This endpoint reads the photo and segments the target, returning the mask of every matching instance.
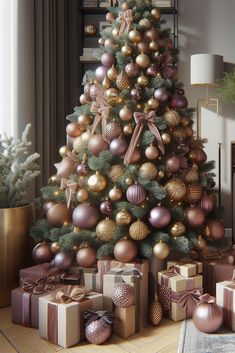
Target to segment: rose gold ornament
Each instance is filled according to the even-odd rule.
[[[152,325],[157,326],[162,321],[163,315],[163,311],[162,306],[160,302],[156,297],[151,304],[149,308],[149,319]]]
[[[121,49],[121,52],[126,56],[131,56],[133,52],[133,48],[129,45],[125,44]]]
[[[198,181],[199,177],[198,173],[196,169],[197,168],[192,167],[186,174],[185,176],[185,180],[186,182],[191,184],[192,183],[196,183]]]
[[[180,117],[179,113],[175,110],[167,110],[169,111],[165,112],[164,117],[165,120],[167,125],[172,128],[176,127],[180,122]]]
[[[134,241],[130,239],[121,239],[123,240],[119,240],[114,247],[114,255],[117,260],[125,263],[128,262],[132,261],[137,255],[137,247]]]
[[[53,253],[52,253],[50,245],[46,242],[39,242],[33,249],[32,254],[32,258],[35,264],[42,264],[46,262],[51,262],[51,261],[53,258]]]
[[[153,255],[158,259],[162,260],[166,258],[169,254],[170,249],[169,248],[167,244],[163,242],[160,241],[160,242],[154,245],[153,250]]]
[[[143,41],[139,43],[138,42],[137,47],[139,52],[142,53],[146,53],[144,54],[148,53],[150,48],[149,49],[149,44],[147,42],[143,42]]]
[[[114,39],[115,38],[107,38],[104,42],[104,46],[105,48],[109,48],[112,44],[113,46],[115,42]]]
[[[214,297],[210,297],[209,294],[205,294],[204,297],[207,296],[208,298],[204,303],[202,298],[202,302],[197,305],[193,314],[193,320],[194,324],[198,330],[203,332],[206,333],[212,333],[218,330],[221,326],[223,322],[223,312],[221,308],[215,303],[215,299]]]
[[[197,184],[191,184],[187,186],[187,189],[185,197],[185,201],[189,203],[197,203],[201,200],[203,193],[203,189],[201,185]]]
[[[94,134],[90,139],[88,143],[88,148],[91,153],[97,156],[99,153],[108,148],[108,146],[107,142],[104,141],[102,134]]]
[[[131,30],[129,33],[129,38],[133,43],[137,43],[141,42],[142,39],[141,34],[138,30],[134,29],[135,30]]]
[[[162,140],[165,145],[169,144],[171,141],[171,135],[168,133],[163,133],[161,136]]]
[[[153,160],[159,157],[159,152],[158,148],[152,145],[150,145],[150,146],[146,148],[145,153],[146,158],[150,160]]]
[[[79,116],[77,121],[80,126],[82,127],[86,127],[90,125],[92,121],[91,116],[87,114],[83,114]]]
[[[112,24],[115,19],[114,14],[110,12],[109,11],[106,15],[106,21],[111,24]]]
[[[112,293],[112,300],[115,305],[119,307],[123,307],[124,308],[135,304],[135,287],[128,283],[119,283],[115,285],[115,286]]]
[[[70,137],[75,138],[81,135],[82,131],[79,125],[80,124],[73,123],[69,123],[66,127],[66,132]]]
[[[85,105],[89,103],[90,101],[89,95],[84,93],[84,94],[81,95],[79,101],[80,99],[80,103],[83,105]]]
[[[120,119],[124,121],[130,121],[132,119],[133,115],[133,114],[132,110],[128,107],[124,106],[126,107],[124,107],[120,110],[119,115]]]
[[[81,267],[87,268],[94,267],[95,267],[96,263],[96,251],[90,246],[86,247],[85,247],[78,250],[76,257],[77,264]]]
[[[64,157],[60,163],[56,163],[54,164],[57,170],[57,174],[56,174],[58,178],[66,178],[72,174],[74,172],[75,168],[75,163],[72,159],[68,157]]]
[[[189,226],[193,228],[196,228],[202,226],[205,221],[205,213],[201,208],[197,207],[190,207],[185,210],[185,214],[186,220]]]
[[[47,220],[50,226],[55,227],[60,227],[64,225],[64,223],[69,223],[71,220],[71,216],[70,212],[65,204],[61,203],[58,203],[51,207],[47,213]]]

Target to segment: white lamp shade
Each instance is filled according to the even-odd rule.
[[[196,54],[191,56],[191,85],[207,85],[212,86],[216,85],[218,79],[222,78],[223,72],[223,56],[218,55],[206,54]]]

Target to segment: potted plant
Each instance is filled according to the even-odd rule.
[[[40,157],[38,153],[29,154],[29,148],[32,144],[28,140],[28,136],[31,126],[29,123],[23,133],[21,139],[6,136],[6,134],[0,135],[0,307],[10,305],[10,294],[12,289],[17,286],[18,282],[19,271],[25,264],[27,245],[27,234],[34,221],[34,207],[33,203],[26,199],[27,190],[32,180],[39,175],[39,166],[37,163],[38,158]]]
[[[233,71],[229,73],[225,73],[224,77],[219,81],[218,89],[220,94],[221,99],[227,102],[231,103],[235,103],[235,68]]]

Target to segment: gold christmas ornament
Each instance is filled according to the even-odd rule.
[[[105,91],[105,95],[107,99],[108,102],[111,103],[116,100],[117,100],[118,96],[118,90],[114,88],[110,88]]]
[[[119,164],[111,166],[109,173],[109,175],[110,179],[114,182],[117,182],[122,176],[124,172],[124,168],[123,165]]]
[[[83,114],[79,116],[77,121],[80,126],[82,127],[86,127],[90,125],[92,121],[91,116],[90,116],[87,114]]]
[[[186,230],[186,227],[183,222],[179,221],[175,222],[175,223],[171,225],[170,230],[171,235],[175,238],[179,237],[185,234]]]
[[[106,76],[102,82],[102,87],[105,89],[109,89],[111,87],[111,83],[107,76]]]
[[[133,132],[133,126],[131,124],[127,124],[129,125],[125,125],[123,128],[123,131],[125,135],[131,135]]]
[[[119,29],[118,28],[114,28],[112,31],[112,33],[113,37],[117,37],[119,34]]]
[[[194,131],[191,126],[186,126],[188,127],[185,127],[186,136],[188,137],[192,137],[194,133]]]
[[[122,108],[119,113],[119,116],[122,121],[130,121],[132,119],[133,115],[133,113],[131,109],[125,106],[125,107]]]
[[[140,67],[145,69],[150,66],[150,57],[147,55],[143,53],[142,53],[137,56],[135,62],[136,60],[136,62]]]
[[[189,125],[190,123],[190,118],[188,117],[182,117],[180,123],[183,127],[185,127]]]
[[[138,77],[137,81],[138,85],[145,87],[146,86],[149,84],[149,80],[147,76],[143,75],[139,76],[141,77]]]
[[[99,240],[107,242],[112,240],[113,236],[113,234],[115,231],[116,227],[116,223],[112,220],[108,218],[106,218],[98,223],[96,227],[96,235]]]
[[[76,197],[77,197],[78,202],[82,203],[88,200],[89,196],[88,191],[85,189],[80,189],[77,193]]]
[[[97,171],[95,174],[90,176],[88,180],[88,186],[91,191],[96,192],[101,192],[106,188],[107,184],[107,182],[106,178]]]
[[[77,123],[71,123],[73,122],[69,123],[66,127],[66,132],[69,137],[74,138],[75,138],[81,135],[82,131],[80,125]]]
[[[116,215],[116,221],[118,225],[126,225],[130,224],[132,216],[131,218],[131,216],[130,212],[126,210],[123,210],[119,211]]]
[[[81,136],[82,141],[84,145],[84,147],[87,147],[88,145],[89,140],[91,136],[90,130],[88,130],[84,132]]]
[[[133,184],[133,179],[129,177],[125,179],[125,184],[129,186]]]
[[[129,45],[125,44],[121,49],[121,52],[126,56],[131,56],[133,52],[133,48]]]
[[[84,148],[84,144],[82,138],[82,136],[78,136],[80,137],[75,138],[73,142],[73,150],[78,153],[82,152]]]
[[[164,133],[161,135],[163,143],[166,145],[170,143],[171,141],[171,135],[168,133]]]
[[[69,148],[66,146],[62,146],[61,148],[60,146],[59,153],[62,158],[66,156],[69,151]]]
[[[88,95],[84,93],[84,94],[81,95],[79,99],[81,104],[84,105],[89,103],[90,99]]]
[[[193,167],[186,173],[185,178],[185,182],[191,184],[192,182],[192,184],[197,182],[199,178],[198,172],[197,172],[196,168]]]
[[[144,110],[144,104],[140,103],[137,103],[136,106],[137,110]]]
[[[61,246],[59,242],[53,242],[51,245],[51,252],[54,254],[56,254],[60,252],[61,248]]]
[[[161,241],[160,242],[155,244],[153,248],[153,253],[156,258],[162,260],[166,258],[169,254],[170,248],[169,250],[169,246],[165,243]]]
[[[160,20],[161,16],[161,15],[160,11],[156,8],[155,8],[151,10],[151,14],[156,20]]]
[[[123,71],[121,71],[121,72],[117,77],[116,81],[116,85],[119,90],[123,90],[131,88],[130,87],[130,83],[128,75]]]
[[[102,37],[98,39],[98,44],[103,45],[104,45],[105,42],[104,37],[103,39]]]
[[[152,43],[151,41],[149,45],[150,49],[150,50],[154,51],[158,51],[159,47],[157,42],[152,41]]]
[[[135,221],[137,222],[132,223],[132,224],[129,229],[129,234],[131,238],[138,241],[138,240],[142,240],[146,238],[149,232],[147,225],[143,222],[139,220]]]
[[[159,107],[159,103],[158,100],[157,100],[154,98],[150,98],[147,103],[147,104],[149,108],[149,109],[154,110],[155,110]]]
[[[151,145],[147,147],[145,151],[145,155],[147,159],[152,160],[153,160],[159,157],[159,152],[158,148],[152,145]]]
[[[143,164],[142,164],[139,170],[140,176],[147,179],[151,180],[155,179],[158,173],[157,167],[152,163],[151,162],[147,162]]]
[[[78,233],[82,230],[78,227],[74,227],[73,230],[73,232]],[[75,246],[72,248],[75,250],[78,251],[79,247],[79,246]],[[74,249],[75,247],[77,248],[75,249]]]
[[[135,29],[129,32],[129,39],[134,43],[138,43],[142,41],[141,33],[137,30]]]
[[[128,2],[124,2],[124,4],[123,2],[121,6],[123,11],[125,11],[129,9],[129,5]]]
[[[173,110],[169,110],[165,112],[164,117],[167,125],[172,128],[176,127],[180,122],[180,117],[179,113],[175,110],[171,109]]]
[[[165,176],[165,174],[163,170],[160,170],[158,173],[158,178],[163,179]]]
[[[118,72],[114,66],[114,64],[107,72],[107,76],[109,80],[113,81],[116,80],[117,76],[118,76]]]
[[[191,184],[187,186],[187,189],[185,199],[188,203],[193,203],[191,204],[197,203],[201,200],[203,193],[203,187],[201,185],[197,184]]]
[[[207,244],[205,239],[201,237],[203,236],[199,235],[197,238],[196,242],[195,249],[199,251],[203,251],[206,247]]]
[[[162,306],[160,302],[156,297],[153,302],[151,304],[149,308],[149,319],[152,325],[158,326],[161,321],[163,317],[163,311]]]
[[[165,189],[167,192],[169,199],[174,202],[178,202],[182,200],[185,197],[186,193],[186,186],[182,180],[178,178],[172,178],[174,179],[170,179],[165,185]]]
[[[151,27],[151,23],[149,19],[145,18],[143,20],[142,18],[139,22],[139,25],[145,28],[145,29],[149,29]]]
[[[113,201],[117,201],[121,199],[122,197],[122,190],[119,188],[115,186],[109,191],[109,198]]]

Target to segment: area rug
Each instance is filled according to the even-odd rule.
[[[178,349],[178,353],[235,353],[235,334],[225,329],[221,329],[214,334],[205,334],[197,330],[193,324],[192,320],[187,320],[182,323],[182,325],[179,344]]]

